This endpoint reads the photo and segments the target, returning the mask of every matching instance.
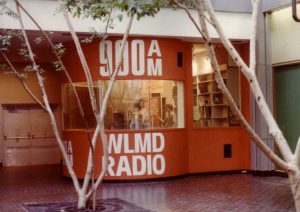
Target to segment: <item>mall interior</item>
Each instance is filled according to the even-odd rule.
[[[124,58],[109,100],[105,120],[105,125],[109,155],[109,162],[106,180],[137,180],[160,179],[192,174],[239,171],[276,172],[277,168],[251,141],[250,137],[230,108],[226,99],[218,87],[203,41],[184,11],[163,8],[154,18],[148,17],[134,22],[124,50]],[[278,0],[276,1],[262,1],[259,12],[257,42],[257,76],[268,103],[279,125],[292,148],[294,148],[299,136],[300,119],[298,106],[300,99],[300,55],[298,49],[300,45],[300,24],[293,19],[290,1]],[[2,167],[29,166],[62,163],[62,158],[54,137],[48,115],[26,92],[19,81],[11,75],[2,74],[0,78],[0,163]],[[72,87],[62,72],[56,71],[52,64],[55,59],[47,42],[39,44],[32,42],[40,33],[29,19],[25,18],[25,25],[39,64],[44,70],[44,80],[48,96],[74,169],[79,178],[84,178],[89,146]],[[66,49],[63,59],[81,101],[85,115],[91,130],[95,128],[96,122],[91,105],[87,83],[75,46],[62,16],[54,13],[58,2],[49,0],[41,2],[36,0],[25,0],[24,5],[42,26],[46,30],[50,31],[54,43],[62,43]],[[252,96],[247,81],[222,45],[215,31],[211,30],[214,47],[223,79],[238,106],[247,120],[267,145],[276,152],[277,150]],[[126,18],[111,30],[106,40],[95,39],[90,43],[82,46],[92,77],[97,103],[100,107],[119,53],[126,22]],[[243,59],[248,64],[251,14],[252,8],[251,1],[231,1],[214,0],[213,4],[217,15],[226,33]],[[103,27],[103,23],[90,20],[72,19],[78,37],[82,39],[88,37],[89,27]],[[16,47],[6,54],[17,70],[22,70],[29,64],[18,52]],[[18,23],[9,17],[0,16],[0,29],[19,29]],[[28,85],[37,96],[41,97],[37,81],[33,73],[28,73]],[[101,170],[102,148],[99,144],[96,149],[96,174]],[[48,4],[44,11],[38,10],[41,5]],[[1,64],[5,62],[4,58],[0,57]],[[69,176],[64,168],[63,175]],[[192,14],[197,17],[196,10]]]

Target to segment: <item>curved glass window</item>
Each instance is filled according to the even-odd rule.
[[[105,119],[105,129],[142,129],[165,128],[184,128],[184,89],[183,82],[179,81],[161,80],[120,80],[115,82],[113,90],[109,99]],[[80,115],[78,106],[76,102],[75,96],[70,84],[65,84],[63,88],[63,115],[64,129],[80,129],[84,128],[83,122]],[[78,82],[74,84],[80,99],[84,112],[90,128],[96,128],[96,121],[91,106],[87,84],[86,82]],[[99,107],[100,107],[108,86],[109,81],[94,81],[94,89]]]

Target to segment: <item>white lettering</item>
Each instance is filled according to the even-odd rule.
[[[129,164],[128,157],[126,156],[120,156],[119,162],[116,174],[116,176],[121,176],[123,171],[124,173],[125,171],[126,176],[132,176],[132,175]]]
[[[111,176],[115,176],[115,174],[113,170],[114,164],[115,166],[115,161],[113,157],[111,156],[109,156],[108,159],[108,165],[107,174],[109,174]],[[103,167],[104,165],[104,156],[102,160],[103,162]]]
[[[154,59],[150,58],[148,58],[147,61],[147,72],[148,76],[162,76],[162,59],[156,59],[155,61],[155,65],[154,63]]]
[[[157,54],[157,57],[161,57],[161,54],[160,49],[158,43],[158,41],[156,40],[152,40],[150,46],[148,53],[148,55],[146,56],[150,57],[154,55],[152,54]]]
[[[121,152],[122,142],[123,134],[119,134],[117,135],[118,139],[116,141],[116,138],[114,134],[110,134],[109,136],[108,143],[108,151],[111,155],[111,153],[120,154]]]
[[[99,48],[100,54],[100,75],[103,76],[110,76],[110,75],[112,72],[112,41],[108,40],[104,40],[106,41],[101,41],[100,44]]]
[[[131,69],[131,74],[135,76],[141,76],[146,74],[149,76],[162,76],[162,57],[160,48],[157,40],[152,40],[147,54],[145,50],[145,44],[143,40],[132,40],[130,45],[131,51],[131,58],[129,58],[129,45],[128,41],[125,42],[123,57],[121,66],[117,76],[127,76]],[[100,75],[106,77],[111,75],[117,65],[116,64],[121,52],[121,48],[122,40],[116,40],[113,45],[113,42],[109,40],[105,40],[100,42],[99,46],[100,60]],[[147,61],[145,61],[145,53],[147,56]],[[113,61],[113,54],[114,56],[114,64]],[[130,63],[132,65],[129,67]],[[147,67],[147,72],[145,71]]]
[[[151,155],[147,155],[147,173],[148,175],[152,175],[152,160]]]
[[[107,175],[112,176],[129,176],[158,175],[163,175],[165,171],[166,162],[163,154],[156,154],[162,152],[165,147],[165,139],[162,133],[156,132],[158,133],[136,133],[133,135],[134,141],[130,141],[129,134],[113,134],[107,135],[108,139],[108,150],[110,154],[115,154],[115,156],[109,156],[108,161],[108,166]],[[136,153],[149,153],[146,155],[140,155]],[[116,154],[122,154],[118,156]],[[103,163],[104,163],[103,157],[102,159]]]
[[[145,174],[146,173],[146,169],[147,165],[145,157],[138,155],[134,155],[136,156],[132,156],[132,168],[133,176],[141,176]],[[138,163],[139,160],[139,165]]]
[[[68,140],[64,141],[64,147],[66,151],[68,157],[67,157],[71,167],[73,167],[73,153],[72,146],[72,142]],[[66,164],[65,160],[63,160],[63,163]]]
[[[131,44],[131,48],[132,72],[133,75],[140,76],[144,75],[145,71],[145,54],[144,41],[142,40],[133,40]]]
[[[165,142],[164,137],[162,133],[153,133],[152,135],[153,149],[152,151],[157,153],[158,152],[162,152],[165,146]],[[158,141],[160,141],[160,146],[158,146]]]
[[[126,41],[124,48],[123,58],[122,65],[118,73],[119,76],[127,76],[129,72],[129,65],[128,61],[129,61],[128,55],[129,57],[128,46],[128,42]],[[115,58],[116,64],[119,57],[120,57],[122,40],[117,40],[115,44]]]
[[[135,139],[135,153],[140,153],[151,152],[151,134],[149,133],[145,133],[144,136],[144,141],[142,138],[142,134],[138,133],[140,134],[135,134],[134,141]]]
[[[124,153],[134,153],[134,149],[130,149],[129,144],[128,134],[124,134],[124,140],[123,138],[124,148]]]
[[[162,175],[165,171],[165,159],[163,155],[159,154],[155,155],[154,154],[153,161],[153,173],[157,175]],[[158,168],[158,160],[160,160],[160,168]]]

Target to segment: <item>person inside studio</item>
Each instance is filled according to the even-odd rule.
[[[143,99],[141,98],[139,99],[138,99],[134,105],[133,116],[132,120],[131,121],[130,128],[133,129],[145,129],[150,128],[150,119],[149,114],[146,108],[145,107],[145,103]]]
[[[160,118],[160,117],[155,114],[153,115],[158,118],[163,125],[164,127],[169,128],[176,127],[176,115],[174,111],[173,110],[173,105],[171,104],[166,104],[166,115],[165,119]]]

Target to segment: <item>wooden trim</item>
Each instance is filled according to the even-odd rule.
[[[294,60],[290,61],[277,63],[272,64],[273,68],[282,66],[286,66],[291,65],[300,64],[300,60]]]

